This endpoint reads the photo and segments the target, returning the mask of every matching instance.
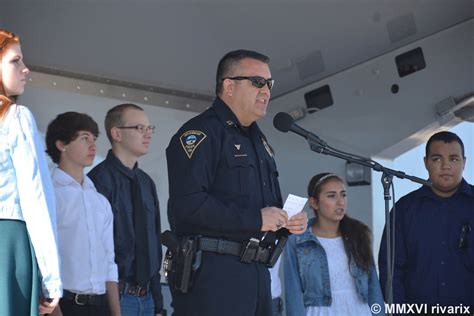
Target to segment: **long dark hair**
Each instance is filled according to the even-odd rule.
[[[345,249],[350,261],[352,255],[357,265],[368,272],[373,263],[372,248],[372,239],[371,232],[368,226],[361,222],[345,214],[339,225],[339,228],[343,241]],[[326,173],[321,173],[314,176],[310,181],[308,187],[308,197],[311,197],[319,201],[322,186],[331,180],[337,180],[344,183],[344,180],[336,174]],[[313,210],[315,214],[317,221],[317,211]]]

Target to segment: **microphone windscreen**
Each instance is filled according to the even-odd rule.
[[[285,112],[280,112],[275,115],[275,116],[273,120],[273,124],[275,128],[282,132],[288,132],[293,124],[294,120],[291,115]]]

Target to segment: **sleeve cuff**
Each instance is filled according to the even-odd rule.
[[[60,298],[63,296],[63,292],[62,285],[57,285],[49,286],[48,284],[48,287],[43,287],[42,291],[42,295],[47,298]]]

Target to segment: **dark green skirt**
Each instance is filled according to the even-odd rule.
[[[0,316],[17,316],[38,315],[39,293],[39,289],[38,268],[32,245],[31,245],[27,231],[25,222],[14,220],[10,220],[0,219]]]

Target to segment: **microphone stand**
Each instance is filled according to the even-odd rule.
[[[342,159],[354,163],[368,167],[375,171],[382,172],[381,180],[384,190],[385,210],[387,257],[387,273],[386,294],[387,304],[393,304],[393,289],[392,289],[394,257],[391,254],[395,252],[392,249],[392,229],[390,215],[390,209],[389,202],[391,199],[390,190],[393,184],[392,179],[395,176],[401,179],[408,179],[416,183],[424,185],[431,186],[429,181],[413,176],[405,174],[404,172],[398,171],[385,167],[369,158],[362,157],[357,155],[344,152],[332,147],[327,144],[317,136],[309,132],[305,137],[309,144],[312,151]]]

